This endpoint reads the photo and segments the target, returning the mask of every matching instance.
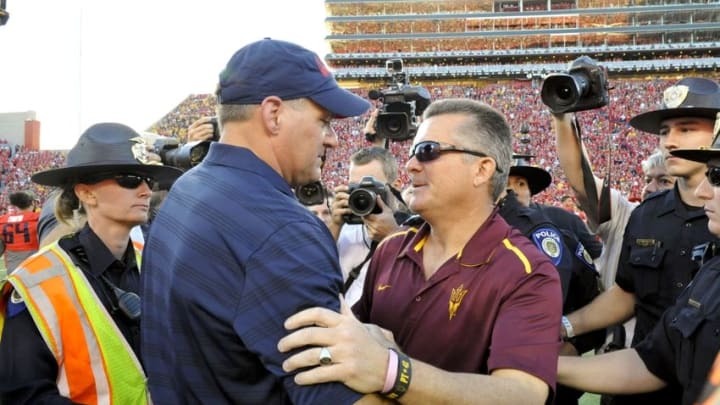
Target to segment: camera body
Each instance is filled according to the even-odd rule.
[[[318,205],[324,203],[327,194],[324,187],[320,181],[315,182],[311,183],[297,187],[296,186],[295,193],[297,198],[300,203],[306,206]]]
[[[211,140],[212,141],[219,141],[220,137],[220,132],[219,127],[218,120],[216,116],[214,116],[210,118],[209,123],[212,125],[213,129],[213,134]]]
[[[572,62],[567,73],[556,73],[548,75],[544,80],[541,91],[541,98],[544,104],[548,106],[551,111],[556,114],[579,111],[589,110],[602,107],[608,104],[608,95],[607,74],[605,69],[597,64],[594,60],[587,56],[582,56]]]
[[[404,70],[402,59],[388,59],[386,63],[386,70],[392,80],[389,88],[384,90],[370,90],[368,97],[374,100],[381,100],[383,103],[379,110],[375,125],[376,136],[395,141],[402,141],[414,138],[418,125],[417,119],[430,103],[430,93],[422,86],[409,86],[408,77]]]
[[[349,189],[348,206],[351,210],[351,214],[346,214],[343,218],[345,223],[350,224],[363,224],[362,217],[372,214],[377,214],[382,212],[382,208],[377,205],[377,196],[380,196],[386,204],[388,196],[387,197],[388,190],[384,183],[379,182],[373,176],[366,176],[361,179],[360,183],[354,184],[349,184]]]
[[[153,152],[159,155],[163,164],[178,168],[184,171],[193,167],[200,163],[208,153],[210,145],[213,141],[195,141],[184,144],[180,144],[177,138],[160,136],[155,141],[153,145]]]

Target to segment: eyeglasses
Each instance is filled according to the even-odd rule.
[[[414,145],[410,151],[410,158],[414,157],[421,162],[428,162],[439,158],[441,154],[451,152],[464,153],[480,157],[491,157],[482,152],[466,149],[452,145],[442,145],[435,141],[423,141]],[[496,167],[496,171],[502,173],[502,170],[498,167]]]
[[[705,175],[708,181],[712,186],[716,187],[720,187],[720,167],[709,166],[707,171],[706,171]]]
[[[144,181],[150,189],[154,189],[157,183],[153,178],[132,174],[109,174],[107,175],[99,175],[84,179],[80,183],[93,184],[106,180],[112,179],[121,187],[127,189],[137,189]]]

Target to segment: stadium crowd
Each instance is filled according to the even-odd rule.
[[[657,138],[639,133],[631,128],[628,123],[629,119],[637,113],[658,107],[656,103],[662,91],[672,80],[656,79],[652,80],[612,80],[611,101],[609,106],[596,110],[578,113],[585,141],[595,169],[600,173],[605,173],[608,165],[608,155],[612,164],[611,184],[632,200],[639,199],[642,186],[640,160],[636,156],[648,156],[657,145]],[[434,100],[453,97],[467,97],[483,101],[495,107],[508,116],[515,135],[515,152],[536,155],[531,163],[547,170],[553,177],[553,185],[535,197],[537,202],[559,205],[562,196],[570,193],[552,147],[554,140],[549,112],[540,99],[540,88],[537,82],[525,81],[510,81],[480,86],[475,84],[459,85],[431,85],[427,86]],[[362,132],[366,116],[337,121],[335,129],[341,140],[339,147],[332,151],[327,160],[323,172],[323,183],[331,189],[342,182],[347,176],[350,155],[359,149],[370,145]],[[188,125],[198,118],[213,114],[212,106],[216,97],[207,94],[190,96],[163,118],[149,128],[150,132],[185,139]],[[405,186],[408,182],[407,173],[402,169],[408,156],[409,141],[390,144],[392,153],[398,158],[401,167],[400,178]],[[366,97],[367,90],[356,90],[357,94]],[[526,136],[520,133],[524,125],[529,131]],[[636,100],[651,100],[643,103]]]
[[[44,202],[51,189],[30,182],[30,177],[33,173],[50,168],[61,166],[65,161],[65,153],[54,151],[41,151],[27,150],[21,145],[12,146],[5,140],[0,140],[0,215],[6,214],[9,207],[9,201],[8,196],[14,192],[21,191],[32,191],[39,202]]]
[[[633,201],[639,199],[642,187],[640,161],[634,157],[649,155],[656,146],[657,138],[636,132],[628,124],[629,118],[638,113],[659,106],[635,100],[659,100],[658,96],[671,80],[657,79],[653,80],[612,80],[611,103],[607,108],[578,113],[585,141],[594,167],[600,173],[606,172],[610,155],[612,185]],[[539,85],[530,81],[510,81],[502,83],[483,85],[427,85],[433,100],[454,97],[467,97],[487,102],[508,116],[515,135],[515,152],[536,155],[531,163],[548,171],[553,177],[553,185],[535,197],[536,202],[559,205],[561,197],[570,193],[552,148],[546,147],[554,142],[549,113],[541,101]],[[30,183],[29,177],[32,173],[64,164],[65,154],[61,152],[25,150],[22,146],[12,147],[3,140],[0,144],[1,185],[0,207],[8,207],[7,195],[14,191],[27,189],[34,192],[39,201],[43,201],[49,192],[47,188]],[[367,116],[336,121],[335,129],[341,139],[340,146],[329,155],[324,167],[323,184],[332,189],[347,177],[349,157],[357,150],[370,145],[362,132]],[[188,126],[199,117],[214,115],[215,96],[208,94],[191,95],[156,123],[147,128],[150,132],[186,140]],[[404,186],[408,183],[408,175],[402,168],[408,156],[409,141],[390,144],[391,152],[398,158],[401,167],[400,178]],[[356,90],[357,94],[367,97],[367,90]],[[520,132],[524,125],[530,130],[525,136]]]
[[[116,122],[88,127],[68,153],[26,150],[0,141],[0,195],[23,213],[29,221],[8,218],[3,228],[4,247],[38,229],[32,250],[44,247],[18,265],[8,265],[7,283],[0,283],[0,403],[33,403],[38,398],[70,399],[73,403],[386,403],[404,396],[403,403],[550,403],[576,405],[583,392],[621,395],[657,391],[651,395],[669,400],[630,403],[689,403],[720,393],[718,371],[707,374],[716,351],[720,255],[720,141],[714,141],[720,114],[720,85],[714,79],[678,77],[610,80],[609,104],[572,115],[541,101],[541,81],[529,75],[527,80],[422,82],[428,92],[393,88],[393,93],[341,89],[316,54],[292,43],[265,38],[238,49],[220,75],[216,94],[192,94],[143,134]],[[202,155],[204,162],[183,175],[179,160],[150,157],[139,139],[161,134],[183,143],[211,138],[222,125],[220,138]],[[391,96],[399,90],[422,110],[410,113],[413,142],[383,139],[381,120]],[[636,315],[637,325],[630,349],[599,355],[607,329]],[[314,204],[327,206],[329,220],[298,203],[294,190],[320,181],[335,193]],[[42,244],[42,215],[29,200],[40,204],[53,188],[55,225],[65,236]],[[571,184],[588,215],[580,220],[567,185]],[[413,194],[401,208],[399,193],[384,193],[388,185]],[[359,293],[350,313],[346,300],[355,280]],[[615,282],[603,292],[598,277],[610,271]],[[658,167],[643,162],[661,144]],[[603,179],[612,187],[597,198]],[[577,339],[596,330],[593,342]],[[603,200],[612,207],[612,216],[605,216]],[[605,255],[618,254],[617,267]],[[62,226],[78,227],[69,235]]]

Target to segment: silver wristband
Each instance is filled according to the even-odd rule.
[[[571,338],[575,337],[575,335],[572,324],[566,316],[562,316],[561,321],[566,333],[566,338]]]

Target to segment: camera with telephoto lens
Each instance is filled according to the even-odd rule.
[[[209,140],[189,142],[185,144],[180,144],[177,138],[160,136],[155,141],[153,145],[153,152],[159,155],[163,164],[168,166],[172,166],[185,171],[195,166],[201,162],[208,153],[210,144],[213,142]]]
[[[385,185],[371,176],[364,176],[359,184],[349,184],[349,189],[348,206],[352,213],[344,215],[343,219],[346,224],[363,224],[362,217],[372,214],[377,214],[382,212],[381,207],[377,205],[377,196],[380,196],[385,203],[387,203],[387,189]]]
[[[401,141],[414,138],[418,125],[417,119],[430,103],[431,99],[428,90],[420,86],[410,86],[408,76],[404,70],[402,59],[388,59],[386,63],[386,69],[392,80],[389,88],[384,90],[371,90],[368,95],[370,99],[381,100],[383,104],[379,109],[375,125],[376,136],[395,141]]]
[[[607,74],[605,69],[597,64],[594,60],[587,56],[582,56],[571,63],[567,73],[559,73],[549,74],[544,80],[541,91],[541,98],[544,104],[548,106],[551,111],[556,114],[579,111],[589,110],[602,107],[608,104],[608,97]]]
[[[324,203],[327,194],[324,187],[320,181],[317,181],[312,183],[301,186],[296,188],[295,191],[296,196],[301,204],[308,206],[316,205]]]

